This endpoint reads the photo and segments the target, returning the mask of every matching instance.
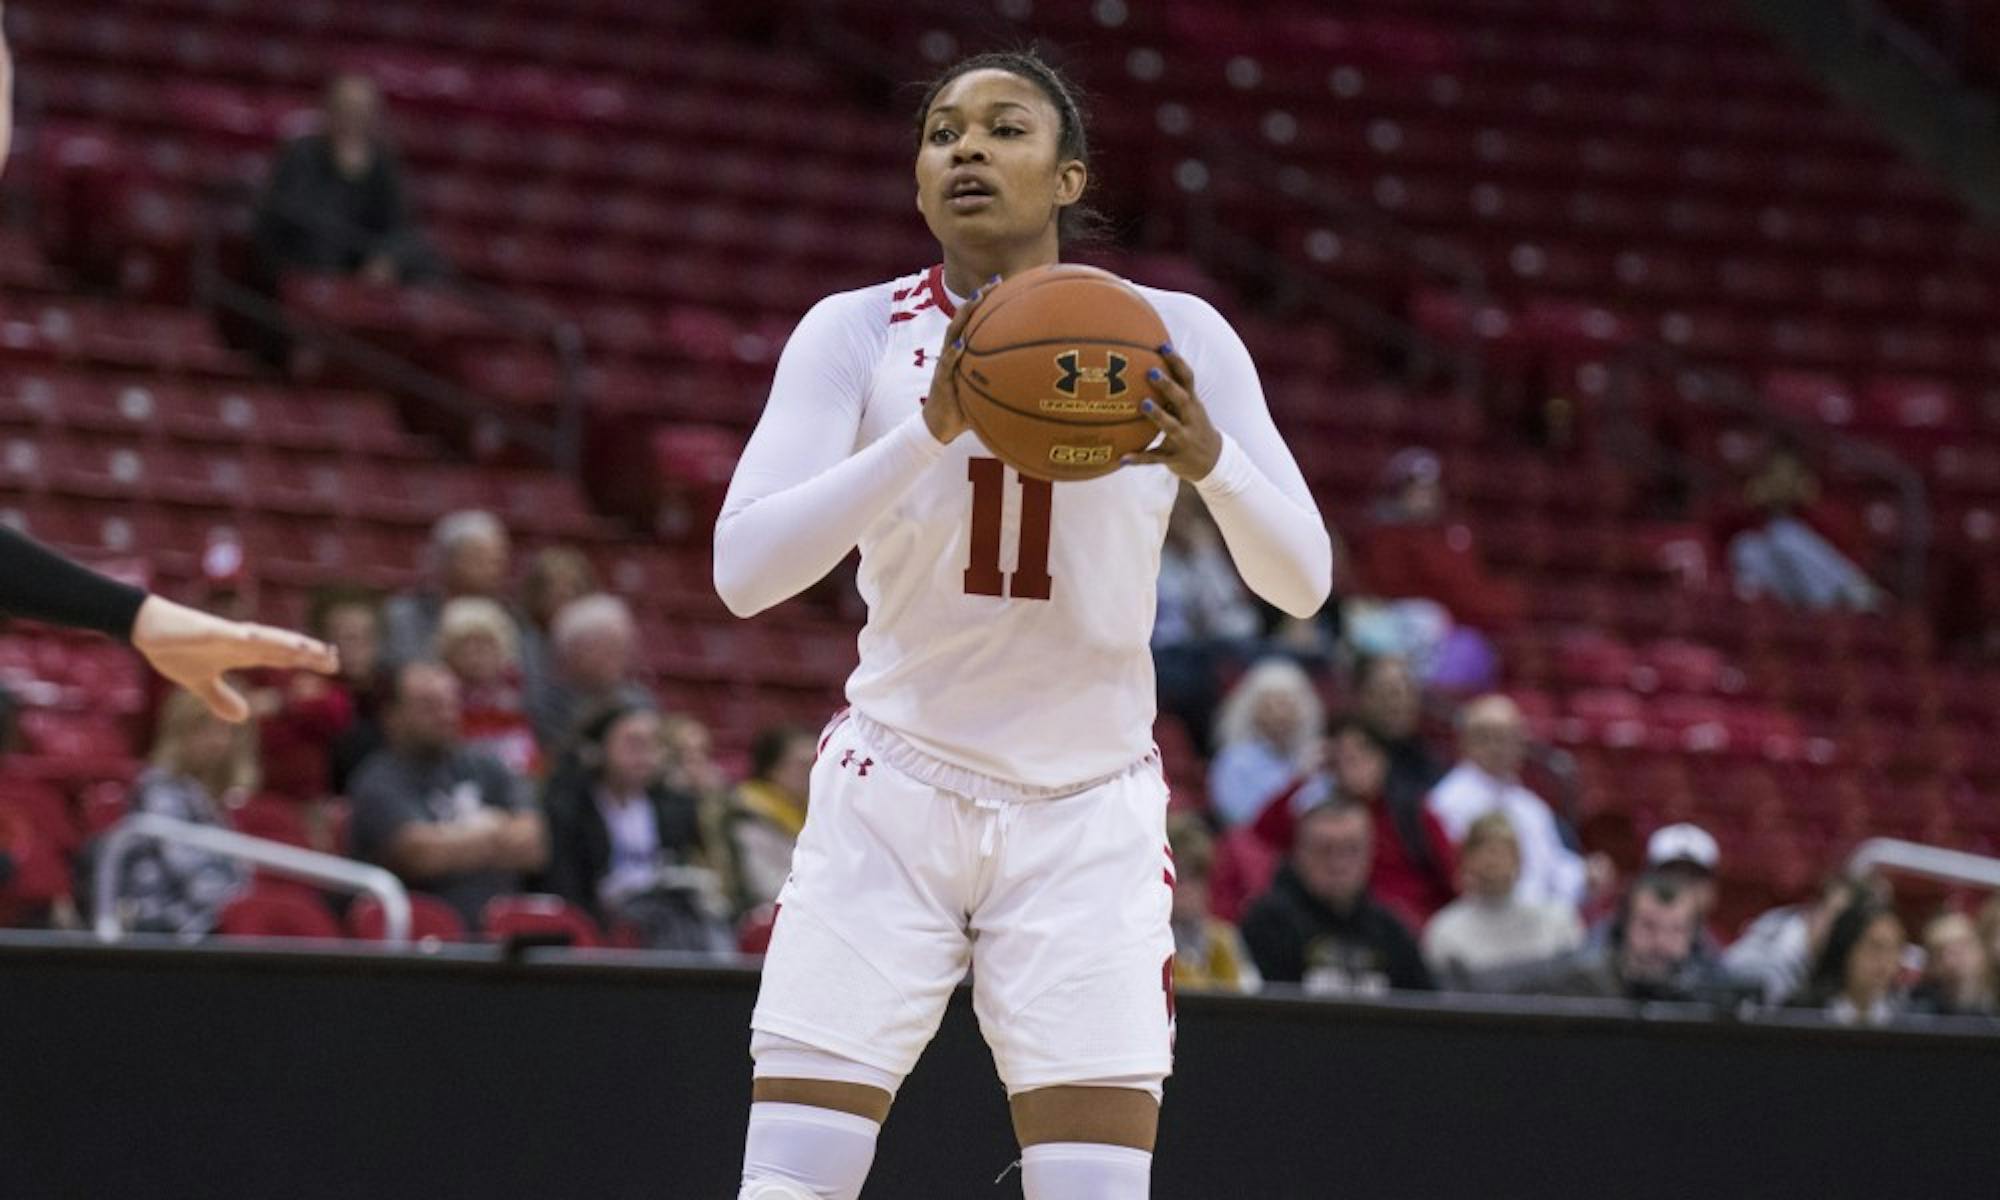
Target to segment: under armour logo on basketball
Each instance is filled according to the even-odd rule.
[[[841,768],[855,767],[858,776],[865,778],[873,764],[872,758],[863,758],[857,763],[855,759],[855,752],[852,748],[844,752],[839,764]]]
[[[1080,383],[1108,385],[1107,395],[1116,396],[1121,394],[1128,388],[1123,376],[1129,363],[1125,356],[1114,352],[1107,353],[1107,365],[1103,367],[1082,367],[1080,350],[1067,350],[1053,360],[1062,372],[1054,385],[1058,391],[1067,396],[1077,396]]]

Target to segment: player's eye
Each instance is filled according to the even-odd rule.
[[[955,131],[946,126],[941,126],[932,130],[929,136],[929,141],[933,144],[947,144],[956,137]]]
[[[1008,125],[995,126],[993,131],[996,136],[1007,137],[1023,136],[1026,132],[1019,127]]]

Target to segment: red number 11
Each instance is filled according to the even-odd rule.
[[[1003,492],[1008,472],[1000,460],[976,456],[968,461],[968,475],[973,491],[970,563],[964,573],[964,590],[969,594],[1043,600],[1050,599],[1052,581],[1048,569],[1051,529],[1052,483],[1020,475],[1021,512],[1017,566],[1010,579],[999,569]]]

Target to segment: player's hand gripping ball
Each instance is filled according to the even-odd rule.
[[[1129,462],[1160,463],[1191,479],[1207,474],[1220,450],[1220,440],[1192,395],[1192,375],[1168,346],[1166,328],[1145,297],[1117,277],[1092,267],[1062,264],[1026,271],[973,298],[954,320],[929,405],[945,398],[956,420],[974,431],[992,453],[1027,476],[1056,481],[1091,479],[1108,473]],[[932,431],[944,438],[945,411],[931,418]]]

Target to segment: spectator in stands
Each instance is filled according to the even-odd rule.
[[[1441,823],[1407,792],[1400,801],[1387,791],[1388,758],[1379,740],[1354,718],[1335,720],[1324,744],[1325,769],[1297,779],[1260,812],[1253,828],[1265,843],[1284,849],[1294,844],[1296,815],[1336,798],[1365,806],[1373,819],[1375,830],[1369,893],[1412,928],[1420,928],[1457,896],[1458,853]]]
[[[1583,928],[1573,905],[1525,896],[1518,884],[1523,856],[1507,812],[1493,809],[1476,818],[1468,827],[1461,850],[1460,873],[1462,896],[1439,912],[1424,930],[1421,942],[1427,963],[1440,980],[1462,979],[1480,972],[1552,959],[1576,949],[1583,941]]]
[[[741,890],[737,898],[740,911],[749,911],[773,902],[788,875],[794,846],[806,819],[809,779],[817,745],[812,731],[793,725],[776,725],[758,732],[751,746],[752,775],[736,787],[727,828]]]
[[[707,847],[709,866],[718,873],[724,895],[733,899],[744,894],[729,828],[733,798],[727,777],[713,756],[712,738],[706,726],[692,715],[671,713],[662,717],[663,777],[668,787],[696,797],[703,843]]]
[[[281,151],[257,206],[254,236],[265,269],[273,274],[288,270],[355,274],[376,285],[425,280],[441,274],[441,265],[415,222],[401,167],[382,132],[382,100],[374,83],[362,75],[342,74],[331,81],[325,96],[321,131],[295,139]]]
[[[1982,908],[1978,920],[1978,925],[1983,943],[1996,962],[2000,964],[2000,894],[1994,894]]]
[[[1836,1024],[1877,1026],[1891,1023],[1906,1009],[1905,999],[1897,993],[1896,984],[1906,937],[1899,916],[1870,893],[1857,896],[1833,921],[1825,944],[1815,960],[1805,988],[1795,1002],[1802,1006],[1824,1010],[1829,1020]]]
[[[1356,715],[1363,726],[1381,743],[1389,755],[1388,791],[1399,806],[1420,805],[1445,772],[1440,757],[1421,733],[1423,702],[1420,686],[1407,661],[1393,655],[1359,659],[1354,668]]]
[[[1611,925],[1608,938],[1547,962],[1486,973],[1471,980],[1477,990],[1568,996],[1733,1003],[1756,989],[1696,957],[1695,948],[1699,919],[1697,898],[1671,878],[1649,873],[1636,882]]]
[[[502,602],[509,574],[510,544],[506,529],[496,516],[480,510],[462,510],[443,517],[434,526],[429,550],[431,567],[437,581],[436,589],[399,593],[384,606],[385,659],[390,667],[427,657],[434,648],[438,624],[445,602],[463,596],[482,597]]]
[[[329,748],[330,788],[336,794],[345,794],[351,776],[361,763],[386,744],[382,708],[387,687],[383,670],[381,609],[371,594],[349,591],[334,591],[317,598],[310,624],[314,635],[335,646],[339,656],[339,673],[328,681],[331,688],[345,696],[353,720],[333,738]]]
[[[1825,879],[1814,902],[1774,908],[1756,917],[1722,955],[1723,966],[1734,974],[1760,983],[1765,1003],[1780,1004],[1802,991],[1810,967],[1822,948],[1835,918],[1865,892],[1870,885],[1837,873]]]
[[[1981,940],[1976,923],[1964,913],[1952,912],[1935,917],[1925,930],[1926,968],[1923,980],[1911,995],[1912,1010],[1942,1015],[1990,1017],[2000,1013],[2000,985],[1994,959]]]
[[[5,810],[0,810],[0,889],[4,889],[19,867],[16,852],[29,833],[24,820],[15,826],[7,826],[11,815]],[[12,747],[15,725],[15,703],[10,693],[0,687],[0,763],[4,761]],[[4,911],[5,905],[0,903],[0,911]]]
[[[1744,513],[1732,523],[1738,531],[1724,537],[1738,593],[1748,599],[1770,595],[1796,607],[1819,611],[1839,607],[1865,611],[1877,610],[1884,600],[1880,591],[1838,546],[1841,522],[1820,498],[1818,481],[1795,449],[1782,445],[1771,450],[1760,470],[1745,484]]]
[[[1708,927],[1715,913],[1718,898],[1716,877],[1719,866],[1719,846],[1714,837],[1699,826],[1683,822],[1662,827],[1653,833],[1647,843],[1646,868],[1648,872],[1670,879],[1682,890],[1693,896],[1698,911],[1697,954],[1711,959],[1719,955],[1721,942]]]
[[[1309,993],[1378,995],[1389,989],[1430,989],[1434,984],[1415,940],[1400,920],[1374,900],[1367,889],[1373,858],[1374,821],[1364,805],[1337,798],[1301,814],[1292,853],[1267,892],[1252,905],[1243,922],[1242,935],[1257,968],[1266,982],[1301,984]]]
[[[1201,820],[1179,813],[1168,820],[1168,836],[1174,875],[1172,924],[1175,941],[1174,980],[1178,988],[1254,992],[1261,981],[1236,928],[1213,915],[1209,906],[1209,885],[1214,853],[1213,841]]]
[[[359,858],[389,867],[413,887],[438,895],[456,908],[470,929],[479,927],[486,904],[494,897],[519,890],[525,877],[546,867],[548,848],[544,817],[527,801],[522,783],[493,758],[466,748],[460,738],[460,699],[457,678],[440,664],[416,661],[397,670],[386,716],[389,744],[360,767],[352,784],[354,854]]]
[[[531,558],[522,585],[522,631],[521,654],[525,676],[539,680],[549,678],[553,670],[551,635],[556,616],[568,605],[598,590],[595,571],[587,557],[574,546],[557,546],[543,549]],[[555,748],[545,745],[544,749],[552,752]]]
[[[1161,712],[1180,718],[1203,758],[1213,755],[1212,735],[1223,667],[1253,658],[1260,619],[1204,505],[1184,485],[1172,512],[1161,557],[1157,608],[1152,643]]]
[[[1293,662],[1269,658],[1251,667],[1223,701],[1216,725],[1217,752],[1209,771],[1209,805],[1217,820],[1227,828],[1255,819],[1274,796],[1317,767],[1322,753],[1318,733],[1323,723],[1323,706],[1306,673]]]
[[[636,931],[642,943],[652,948],[705,951],[731,948],[734,940],[723,918],[727,907],[712,872],[706,870],[696,796],[667,787],[662,774],[664,755],[659,714],[649,706],[614,706],[599,713],[582,726],[572,765],[557,769],[543,797],[552,843],[545,888],[585,910],[605,928],[623,924]]]
[[[490,754],[513,774],[531,777],[541,774],[542,761],[521,680],[518,658],[517,624],[495,601],[467,596],[451,600],[443,607],[435,654],[459,680],[461,699],[461,733],[468,748]]]
[[[1510,628],[1519,621],[1523,601],[1515,587],[1488,574],[1469,527],[1449,518],[1440,459],[1428,449],[1408,448],[1395,454],[1384,467],[1369,522],[1357,540],[1355,566],[1357,585],[1364,594],[1390,600],[1419,598],[1443,605],[1454,622],[1489,634]]]
[[[1465,758],[1433,788],[1426,804],[1455,842],[1463,842],[1474,821],[1492,811],[1506,815],[1519,854],[1519,899],[1530,905],[1555,904],[1577,911],[1586,898],[1589,873],[1583,856],[1569,845],[1561,823],[1548,804],[1522,783],[1520,774],[1527,750],[1527,727],[1518,706],[1506,696],[1488,695],[1469,703],[1460,715],[1461,743]]]
[[[638,631],[633,615],[623,599],[599,592],[571,602],[556,617],[551,628],[552,669],[531,698],[536,735],[547,754],[561,753],[583,717],[613,705],[652,705],[652,693],[634,679]]]
[[[199,825],[227,828],[229,809],[241,804],[258,785],[257,743],[254,725],[230,725],[213,716],[192,694],[177,691],[166,697],[149,765],[135,781],[132,811],[152,813]],[[147,842],[129,854],[123,866],[119,895],[129,929],[194,938],[212,931],[226,904],[250,883],[251,869],[236,859],[175,844]]]

